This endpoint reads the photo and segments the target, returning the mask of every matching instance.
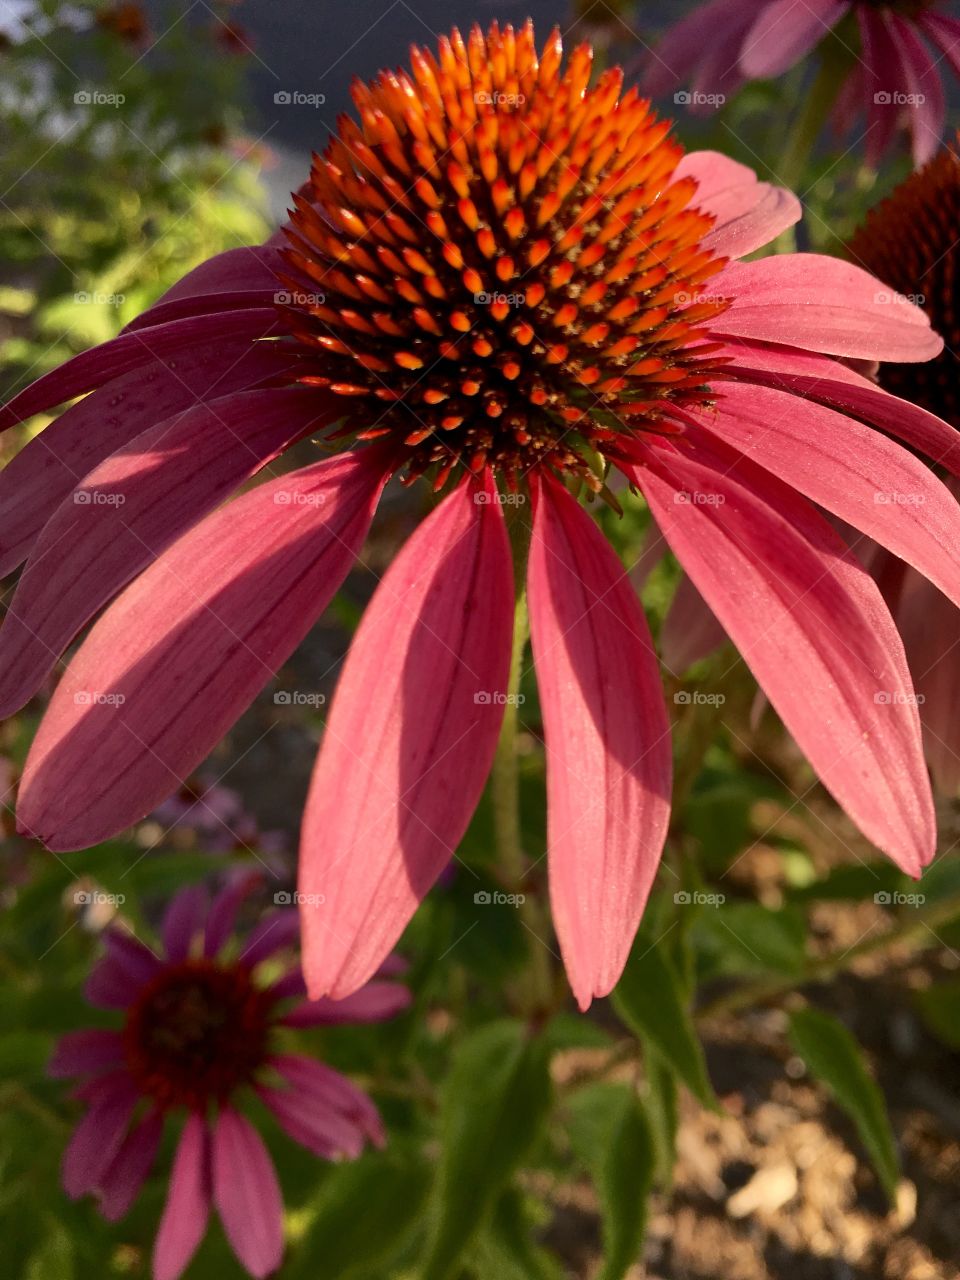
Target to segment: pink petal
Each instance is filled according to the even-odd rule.
[[[917,24],[936,45],[948,60],[956,74],[960,76],[960,20],[931,12],[925,12],[918,15]]]
[[[0,719],[22,707],[44,683],[62,653],[89,619],[168,546],[295,440],[331,421],[332,410],[310,393],[270,390],[246,392],[197,406],[144,432],[89,473],[53,514],[37,540],[0,630]]]
[[[915,99],[910,105],[913,161],[916,167],[921,167],[934,157],[940,146],[946,115],[944,91],[938,67],[917,34],[914,25],[891,13],[887,19],[896,41],[908,94]]]
[[[224,251],[196,267],[177,282],[153,304],[126,327],[125,331],[141,329],[189,315],[201,315],[233,309],[240,306],[268,306],[283,288],[278,273],[289,271],[279,251],[266,245],[241,247]]]
[[[382,1146],[384,1141],[383,1127],[377,1108],[365,1093],[337,1071],[316,1060],[299,1055],[281,1055],[274,1058],[271,1063],[289,1087],[287,1097],[292,1092],[301,1095],[304,1105],[319,1116],[336,1114],[350,1122],[354,1129],[378,1146]]]
[[[52,511],[97,464],[143,431],[200,401],[214,399],[254,386],[289,369],[293,356],[277,344],[234,340],[200,343],[163,360],[153,360],[111,381],[64,412],[33,439],[0,471],[0,576],[4,576],[24,559]]]
[[[809,54],[850,8],[850,0],[777,0],[765,5],[745,38],[740,64],[743,74],[750,79],[770,78],[782,75]]]
[[[942,339],[931,330],[927,314],[858,267],[840,260],[812,254],[792,254],[764,258],[756,262],[731,264],[710,282],[710,292],[732,298],[732,306],[715,320],[713,327],[718,334],[795,346],[834,355],[901,362],[931,359],[943,349]]]
[[[325,1160],[355,1159],[362,1153],[367,1141],[366,1134],[356,1121],[330,1108],[318,1109],[312,1100],[291,1089],[276,1089],[257,1085],[257,1093],[266,1106],[270,1108],[280,1126],[295,1142]]]
[[[178,963],[187,958],[193,941],[199,934],[207,913],[208,901],[205,889],[198,884],[181,889],[171,901],[162,921],[162,933],[167,960],[172,963]]]
[[[85,998],[92,1004],[110,1008],[125,1008],[135,999],[145,984],[158,973],[162,963],[149,949],[130,935],[114,927],[104,933],[106,953],[97,963],[91,972],[84,989]]]
[[[167,1200],[154,1244],[153,1259],[153,1280],[177,1280],[188,1265],[205,1233],[210,1212],[210,1159],[209,1138],[205,1118],[192,1112],[184,1125],[173,1163]]]
[[[372,981],[350,995],[338,1001],[325,998],[300,1004],[280,1019],[284,1026],[303,1027],[384,1021],[393,1017],[409,1007],[412,998],[409,989],[399,984],[385,981]]]
[[[73,1200],[97,1188],[103,1175],[120,1148],[139,1097],[136,1087],[125,1070],[119,1070],[92,1083],[84,1094],[91,1104],[78,1124],[65,1151],[62,1164],[62,1180],[65,1191]]]
[[[239,958],[245,966],[252,969],[277,952],[298,945],[300,932],[299,914],[296,909],[292,908],[272,911],[261,919],[250,933],[242,949]]]
[[[704,419],[712,431],[819,505],[871,537],[917,569],[960,606],[960,504],[930,469],[898,444],[847,416],[773,388],[730,383],[718,395],[716,411]]]
[[[867,836],[909,873],[916,875],[934,854],[937,830],[920,745],[919,721],[900,639],[875,585],[820,516],[793,491],[726,447],[697,439],[697,454],[653,451],[636,476],[668,542],[757,677],[767,696],[829,790]],[[677,492],[711,494],[714,502],[674,502]]]
[[[283,1251],[283,1204],[273,1165],[259,1134],[245,1118],[229,1108],[223,1108],[216,1122],[213,1137],[213,1186],[214,1200],[228,1239],[237,1257],[253,1277],[261,1278],[280,1267]]]
[[[105,1029],[86,1029],[66,1033],[61,1036],[47,1067],[47,1074],[54,1078],[66,1078],[96,1073],[121,1064],[124,1057],[123,1039],[120,1033]]]
[[[465,484],[448,497],[413,534],[381,581],[354,638],[340,678],[310,788],[302,830],[300,882],[304,969],[310,996],[346,996],[365,983],[391,949],[419,903],[455,851],[479,799],[492,760],[500,725],[510,658],[513,595],[511,558],[502,512],[489,474],[481,487]]]
[[[204,941],[204,956],[215,957],[228,942],[236,926],[237,917],[242,906],[253,891],[262,884],[263,876],[259,871],[248,871],[244,870],[234,875],[227,884],[216,896],[207,917]]]
[[[341,583],[365,537],[384,479],[385,455],[365,449],[318,463],[247,493],[186,534],[127,589],[95,626],[63,677],[39,729],[26,765],[19,795],[19,821],[52,849],[81,848],[105,839],[145,815],[188,777],[299,643]],[[95,691],[98,699],[77,703],[77,691]]]
[[[121,1147],[102,1177],[100,1185],[100,1210],[104,1217],[111,1222],[119,1221],[126,1214],[136,1198],[153,1164],[163,1132],[163,1117],[159,1111],[151,1111],[140,1124],[129,1131]]]
[[[866,141],[867,161],[875,167],[892,141],[901,111],[893,103],[893,94],[904,89],[902,68],[895,43],[883,19],[882,12],[868,4],[859,4],[856,8],[862,43],[863,82],[868,126]]]
[[[960,716],[956,713],[960,702],[960,613],[928,580],[908,570],[903,586],[897,616],[920,706],[926,756],[937,788],[943,795],[953,798],[960,792]]]
[[[177,356],[203,342],[216,338],[222,341],[234,338],[245,338],[251,342],[278,331],[278,313],[272,308],[255,308],[234,313],[182,319],[142,332],[126,333],[72,358],[58,368],[42,376],[0,408],[0,429],[4,429],[35,414],[90,391],[108,381],[157,360]]]
[[[659,644],[663,664],[674,676],[679,676],[695,663],[705,658],[729,642],[728,636],[688,576],[684,575],[680,581],[661,629]]]
[[[687,16],[669,28],[663,39],[651,55],[642,83],[644,94],[654,97],[663,96],[696,71],[698,65],[705,57],[704,30],[731,32],[737,42],[753,20],[754,0],[712,0],[712,2],[698,6]],[[732,60],[735,66],[736,56]]]
[[[802,215],[802,205],[795,195],[786,189],[759,182],[753,171],[717,152],[690,152],[679,162],[673,178],[694,177],[698,182],[698,190],[692,204],[712,214],[716,220],[715,226],[702,240],[702,247],[711,249],[716,255],[734,258],[740,257],[771,242],[783,231],[797,222]]]
[[[626,571],[594,522],[559,482],[549,479],[539,484],[528,572],[531,637],[545,730],[548,802],[548,866],[553,919],[571,984],[581,1009],[611,990],[621,974],[657,870],[669,820],[671,785],[671,743],[657,661],[643,612]]]

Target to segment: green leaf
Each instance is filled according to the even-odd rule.
[[[698,923],[698,934],[705,934],[705,946],[714,948],[723,972],[741,973],[745,971],[766,974],[772,971],[794,976],[800,974],[804,969],[806,929],[803,913],[797,907],[789,906],[776,910],[755,903],[739,902],[720,906],[717,910],[704,913]]]
[[[636,948],[612,997],[614,1008],[623,1022],[671,1068],[702,1103],[711,1108],[716,1107],[716,1099],[707,1075],[702,1047],[695,1030],[691,1014],[675,972],[656,945],[640,943],[641,951]]]
[[[838,1103],[851,1117],[874,1165],[883,1187],[892,1203],[899,1175],[899,1160],[883,1094],[866,1067],[860,1047],[845,1026],[833,1017],[810,1007],[790,1014],[790,1037],[797,1052],[804,1060],[811,1073],[827,1085]]]
[[[674,1167],[676,1160],[676,1142],[679,1125],[678,1093],[677,1078],[663,1060],[652,1054],[647,1058],[644,1104],[655,1152],[655,1175],[658,1186],[668,1192],[672,1189]]]
[[[509,1188],[497,1202],[491,1220],[481,1233],[472,1254],[470,1269],[482,1280],[563,1280],[565,1272],[553,1257],[535,1243],[536,1222],[532,1220],[528,1198]],[[540,1212],[547,1216],[541,1205]]]
[[[590,1173],[600,1201],[603,1216],[604,1264],[596,1280],[621,1280],[639,1259],[646,1224],[647,1202],[653,1178],[655,1159],[652,1135],[640,1101],[631,1087],[612,1083],[600,1083],[578,1091],[570,1098],[568,1131],[572,1146]]]
[[[960,1050],[960,978],[938,983],[925,990],[917,991],[915,998],[921,1016],[926,1026],[945,1044],[954,1049]]]
[[[492,1208],[496,1198],[539,1135],[549,1107],[551,1093],[546,1049],[543,1042],[529,1039],[522,1023],[502,1021],[483,1026],[461,1042],[445,1085],[443,1096],[443,1146],[437,1190],[437,1222],[421,1280],[446,1280],[455,1274],[455,1264]]]
[[[330,1171],[317,1198],[313,1220],[283,1273],[291,1280],[314,1280],[319,1274],[331,1280],[367,1280],[372,1275],[384,1275],[388,1261],[395,1257],[415,1228],[425,1203],[430,1175],[422,1164],[392,1154],[370,1154]]]

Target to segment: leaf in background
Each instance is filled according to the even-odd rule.
[[[644,1094],[644,1104],[655,1152],[655,1175],[658,1186],[669,1192],[673,1182],[673,1172],[676,1159],[676,1141],[679,1124],[677,1077],[661,1058],[654,1054],[650,1054],[645,1064],[646,1086]]]
[[[697,929],[708,955],[712,950],[718,972],[726,973],[758,972],[765,975],[773,971],[797,977],[803,972],[805,963],[806,925],[804,914],[798,907],[790,906],[775,910],[752,902],[735,902],[703,913],[697,923]]]
[[[389,1262],[394,1259],[419,1223],[429,1184],[427,1167],[389,1151],[383,1155],[372,1153],[331,1170],[314,1202],[315,1216],[283,1272],[291,1280],[315,1280],[320,1275],[326,1280],[367,1280],[374,1275],[386,1275]]]
[[[73,1280],[75,1272],[73,1243],[68,1232],[54,1218],[48,1217],[44,1240],[27,1263],[24,1274],[24,1280]]]
[[[943,1043],[954,1049],[960,1050],[960,978],[938,983],[927,989],[915,992],[915,1000],[924,1023]]]
[[[527,1198],[519,1192],[508,1189],[499,1199],[489,1223],[482,1231],[472,1252],[471,1270],[481,1280],[564,1280],[566,1272],[554,1258],[534,1242],[536,1223],[531,1219]]]
[[[810,1072],[828,1086],[838,1103],[852,1119],[872,1161],[888,1198],[893,1201],[899,1174],[899,1160],[883,1094],[866,1067],[860,1047],[845,1026],[833,1017],[813,1008],[794,1011],[790,1016],[790,1037],[797,1052],[804,1060]]]
[[[613,1005],[620,1018],[642,1041],[653,1049],[704,1105],[713,1108],[718,1105],[707,1075],[702,1047],[677,976],[658,946],[641,941],[628,963],[621,979],[612,996]]]
[[[551,1094],[546,1048],[542,1042],[529,1039],[526,1027],[518,1022],[500,1021],[484,1026],[461,1041],[443,1089],[443,1145],[437,1190],[437,1222],[421,1280],[446,1280],[455,1274],[455,1264],[490,1210],[496,1198],[539,1135],[549,1107]]]
[[[623,1280],[631,1266],[639,1260],[646,1223],[647,1201],[653,1178],[655,1158],[652,1136],[644,1111],[632,1087],[613,1083],[600,1083],[575,1092],[568,1103],[569,1116],[568,1133],[574,1150],[590,1173],[600,1201],[603,1220],[604,1264],[596,1280]]]

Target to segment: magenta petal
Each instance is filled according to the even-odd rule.
[[[923,573],[960,607],[960,505],[943,483],[914,455],[867,426],[833,410],[773,388],[730,383],[721,390],[716,407],[704,420],[713,432],[822,507],[875,540]]]
[[[903,72],[895,42],[883,18],[882,10],[869,4],[858,4],[856,9],[862,45],[863,83],[867,121],[866,154],[869,163],[876,165],[893,139],[901,109],[893,100],[894,93],[904,91]]]
[[[213,1190],[214,1200],[230,1244],[241,1263],[256,1278],[265,1277],[279,1267],[283,1252],[283,1204],[273,1165],[259,1134],[245,1118],[230,1108],[224,1108],[216,1120],[213,1137]]]
[[[265,246],[245,246],[224,251],[203,263],[185,275],[143,313],[126,326],[125,332],[146,328],[190,315],[202,315],[241,307],[268,306],[282,293],[284,287],[280,282],[278,272],[289,270],[277,248]]]
[[[325,998],[300,1004],[280,1019],[283,1025],[294,1027],[305,1027],[382,1021],[393,1017],[409,1007],[412,998],[409,989],[399,984],[385,981],[371,981],[351,995],[339,1000]]]
[[[273,911],[263,917],[251,931],[242,948],[239,959],[245,966],[252,969],[277,952],[294,946],[298,943],[300,932],[299,913],[295,908],[291,908]]]
[[[740,63],[743,74],[750,79],[771,78],[781,75],[805,57],[828,33],[850,7],[849,0],[776,0],[765,5],[745,38]]]
[[[927,580],[908,570],[903,583],[897,616],[918,697],[922,699],[920,710],[926,755],[936,787],[943,795],[953,798],[960,792],[960,716],[956,713],[960,702],[960,612]]]
[[[198,884],[181,889],[171,901],[164,916],[161,929],[167,960],[177,964],[187,958],[193,941],[202,928],[206,916],[208,899],[205,889]]]
[[[21,782],[18,817],[23,826],[54,849],[82,848],[106,838],[147,814],[194,770],[298,644],[339,587],[365,537],[385,476],[382,456],[367,449],[321,462],[262,486],[230,503],[185,535],[128,588],[97,623],[63,677],[37,733]]]
[[[938,66],[917,35],[913,24],[891,13],[887,19],[896,43],[908,93],[914,100],[910,105],[913,162],[916,167],[924,166],[937,152],[941,144],[946,115],[945,95]]]
[[[936,45],[950,63],[955,73],[960,76],[960,20],[931,12],[918,15],[917,23],[924,32]]]
[[[293,1092],[301,1095],[305,1104],[318,1114],[338,1114],[348,1121],[357,1131],[378,1146],[383,1145],[384,1136],[382,1123],[377,1109],[369,1097],[348,1079],[321,1062],[299,1055],[281,1055],[274,1058],[271,1063]]]
[[[97,1188],[103,1175],[120,1148],[139,1098],[138,1092],[130,1076],[123,1070],[118,1070],[85,1086],[84,1096],[90,1103],[87,1111],[78,1124],[64,1153],[62,1168],[63,1189],[74,1199]]]
[[[177,320],[142,332],[126,333],[74,357],[58,368],[42,376],[0,408],[0,429],[4,429],[35,414],[90,391],[107,381],[157,360],[179,355],[200,343],[216,338],[222,341],[240,337],[253,341],[278,331],[278,317],[274,308],[255,308],[239,312]]]
[[[136,1198],[153,1164],[163,1132],[163,1117],[159,1111],[151,1111],[143,1121],[128,1132],[119,1150],[102,1177],[99,1188],[101,1213],[109,1222],[119,1221],[127,1212]]]
[[[86,999],[93,1004],[109,1008],[125,1008],[136,998],[143,986],[153,978],[160,969],[160,961],[149,949],[130,935],[116,928],[110,928],[103,934],[106,953],[96,964],[88,977],[84,992]]]
[[[737,258],[769,243],[780,233],[796,223],[802,215],[802,207],[798,198],[786,189],[759,182],[753,171],[717,152],[690,152],[679,162],[673,178],[695,177],[699,190],[691,203],[716,217],[715,226],[702,240],[702,246],[721,256]]]
[[[193,1256],[205,1233],[209,1216],[211,1195],[209,1135],[205,1118],[192,1112],[184,1126],[178,1145],[171,1172],[168,1196],[155,1241],[153,1255],[153,1280],[178,1280]]]
[[[730,32],[736,42],[751,23],[755,0],[711,0],[706,4],[697,6],[692,13],[670,27],[660,44],[652,53],[643,77],[643,93],[655,97],[662,96],[693,75],[705,56],[704,30]],[[737,62],[735,57],[727,63]]]
[[[712,323],[717,334],[783,344],[850,358],[904,362],[930,359],[942,350],[943,340],[931,330],[927,314],[853,264],[816,254],[792,254],[764,258],[758,262],[730,264],[711,283],[711,292],[733,299],[729,308]]]
[[[47,1074],[54,1078],[66,1078],[96,1073],[121,1064],[124,1057],[123,1039],[120,1033],[105,1029],[86,1029],[66,1033],[61,1036],[47,1067]]]
[[[227,943],[234,930],[240,909],[250,895],[262,882],[262,874],[258,871],[241,871],[232,877],[223,889],[215,897],[207,918],[204,940],[204,956],[215,957]]]
[[[354,638],[339,681],[312,780],[302,827],[300,881],[304,971],[311,996],[345,997],[366,982],[391,949],[419,903],[455,851],[477,803],[490,767],[500,726],[510,658],[513,594],[511,556],[502,512],[489,474],[482,488],[466,483],[444,500],[408,540],[379,585]]]
[[[245,392],[198,406],[143,433],[91,471],[53,514],[37,540],[0,630],[0,719],[21,708],[41,686],[62,653],[90,618],[141,570],[243,483],[296,439],[330,421],[330,411],[309,392],[270,390]]]
[[[199,343],[166,359],[154,360],[107,383],[64,412],[21,449],[0,473],[0,575],[5,575],[25,558],[41,528],[57,505],[72,492],[78,482],[109,455],[152,426],[201,401],[212,400],[252,387],[287,370],[293,361],[291,353],[276,344],[233,340]]]
[[[545,730],[548,803],[548,868],[553,918],[570,981],[581,1010],[613,988],[625,963],[657,869],[669,820],[671,785],[671,740],[657,663],[646,621],[628,574],[595,523],[558,482],[546,479],[539,486],[528,573],[531,637]]]
[[[684,575],[680,581],[660,631],[659,644],[663,664],[673,675],[679,676],[695,663],[705,658],[729,642],[726,633],[688,576]]]
[[[934,854],[937,829],[921,750],[919,720],[900,638],[874,583],[827,524],[805,500],[726,446],[696,441],[697,454],[654,451],[636,476],[668,542],[752,670],[778,713],[825,784],[865,834],[906,871],[915,876]],[[676,501],[678,492],[711,495],[711,502]]]

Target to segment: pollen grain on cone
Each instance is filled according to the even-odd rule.
[[[684,407],[706,403],[714,347],[708,340],[708,323],[727,306],[722,298],[703,297],[702,286],[725,262],[700,245],[713,219],[696,208],[696,182],[673,179],[682,151],[634,88],[623,94],[620,69],[606,70],[591,88],[592,53],[584,45],[563,64],[560,37],[554,32],[538,57],[531,24],[518,31],[493,25],[485,36],[476,26],[465,42],[456,29],[433,53],[413,47],[410,71],[384,72],[373,82],[352,87],[358,120],[345,116],[295,202],[286,257],[292,271],[317,283],[322,301],[282,307],[288,331],[307,348],[297,380],[344,395],[345,435],[395,437],[409,477],[428,472],[438,488],[455,469],[494,465],[508,485],[536,464],[579,474],[598,487],[584,455],[616,453],[616,439],[647,431],[674,433]]]

